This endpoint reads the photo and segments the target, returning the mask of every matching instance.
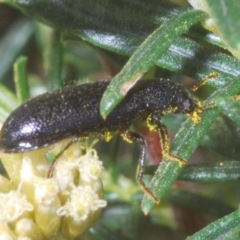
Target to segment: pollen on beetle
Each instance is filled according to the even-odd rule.
[[[109,142],[112,138],[112,133],[107,131],[105,132],[100,136],[107,142]]]
[[[103,169],[102,163],[98,158],[97,152],[94,149],[80,146],[79,142],[71,146],[57,161],[52,178],[46,178],[49,166],[43,154],[38,150],[32,153],[26,153],[23,157],[19,154],[14,155],[15,161],[12,154],[5,154],[1,156],[2,161],[6,168],[9,177],[14,179],[9,181],[6,178],[7,188],[0,188],[0,221],[1,235],[12,236],[19,239],[23,236],[27,239],[51,239],[55,238],[68,239],[74,239],[86,233],[97,220],[100,216],[102,208],[106,207],[106,201],[102,199],[103,193],[103,189],[100,174]],[[9,165],[9,159],[11,159],[11,165]]]
[[[147,125],[150,131],[157,131],[158,129],[158,125],[153,123],[152,118],[151,116],[148,116],[147,121]]]
[[[200,114],[203,112],[203,108],[202,104],[198,101],[197,102],[197,106],[195,110],[188,114],[187,115],[191,118],[193,122],[197,124],[201,122],[202,119],[201,118],[199,115]]]

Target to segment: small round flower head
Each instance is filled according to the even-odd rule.
[[[98,179],[99,176],[103,169],[102,162],[99,161],[98,158],[96,151],[93,149],[87,151],[86,154],[78,158],[78,169],[80,173],[80,177],[81,181],[88,182],[90,182]]]
[[[3,221],[7,223],[12,222],[16,220],[26,212],[32,211],[33,210],[33,206],[29,203],[25,194],[18,191],[13,190],[8,193],[0,193],[0,221]]]
[[[22,159],[22,155],[17,155],[17,161],[18,166],[7,166],[7,172],[9,177],[14,176],[14,184],[12,185],[7,182],[9,186],[4,188],[4,192],[0,192],[0,229],[4,229],[0,234],[0,239],[40,239],[65,238],[75,238],[84,235],[100,216],[101,209],[106,206],[106,201],[101,199],[103,192],[102,184],[100,178],[100,174],[103,168],[95,150],[88,148],[84,149],[85,155],[78,144],[73,144],[57,161],[52,178],[46,178],[46,171],[49,167],[45,159],[41,160],[38,155],[38,149],[30,154],[26,154]],[[40,156],[43,158],[42,149]],[[36,155],[37,161],[35,162],[35,157]],[[12,158],[12,154],[8,155]],[[14,164],[14,160],[10,163]],[[18,173],[15,169],[18,168]]]
[[[65,225],[63,229],[64,234],[68,237],[73,238],[84,233],[88,229],[89,229],[93,222],[95,222],[98,217],[100,212],[102,208],[106,206],[106,201],[99,199],[99,197],[94,191],[91,187],[87,186],[83,187],[79,186],[77,187],[73,187],[69,200],[67,201],[65,205],[58,209],[57,214],[63,217],[63,222],[65,222]]]
[[[75,170],[77,166],[77,164],[59,159],[59,160],[56,165],[54,173],[54,177],[56,180],[61,191],[61,192],[65,192],[65,191],[69,192],[69,189],[72,184],[74,184],[75,180],[76,173]]]
[[[79,187],[74,187],[71,193],[71,196],[64,206],[60,208],[59,209],[57,213],[60,215],[65,216],[71,216],[75,222],[78,222],[85,221],[90,213],[94,213],[93,212],[98,210],[98,209],[106,206],[106,202],[103,200],[99,199],[98,195],[93,191],[93,189],[88,186],[83,187],[81,186],[77,186]]]

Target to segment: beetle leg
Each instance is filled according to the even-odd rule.
[[[160,117],[159,118],[158,114],[151,114],[153,115],[148,118],[148,125],[150,129],[151,130],[156,131],[159,133],[160,137],[160,141],[162,152],[163,157],[165,157],[174,161],[177,161],[181,167],[183,165],[186,163],[186,160],[179,157],[175,155],[170,152],[170,141],[168,133],[166,126],[162,123],[161,124]]]
[[[123,138],[130,142],[136,141],[140,144],[141,148],[141,151],[138,163],[136,174],[137,181],[138,181],[143,191],[155,201],[153,202],[159,203],[159,200],[155,195],[145,184],[143,180],[144,169],[145,165],[146,147],[144,138],[140,134],[133,132],[127,131],[122,134]]]
[[[74,137],[73,139],[72,137],[72,140],[68,142],[64,148],[56,155],[49,168],[47,174],[47,178],[51,178],[53,176],[54,168],[55,165],[58,158],[74,143],[77,142],[79,138],[78,137]]]

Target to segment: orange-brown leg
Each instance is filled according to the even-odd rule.
[[[159,200],[153,193],[145,184],[143,180],[143,177],[146,158],[146,147],[144,138],[139,134],[134,132],[126,131],[126,132],[122,134],[123,138],[130,142],[136,141],[140,144],[141,150],[140,156],[139,158],[138,165],[137,169],[136,174],[137,179],[144,193],[145,193],[149,196],[157,203],[159,202]]]

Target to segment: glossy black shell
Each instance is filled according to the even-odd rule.
[[[47,93],[31,99],[17,108],[8,118],[3,125],[0,136],[0,149],[5,152],[22,152],[43,147],[69,137],[82,137],[94,133],[114,132],[114,131],[127,129],[133,121],[140,117],[144,117],[154,113],[161,117],[166,111],[175,112],[183,112],[185,113],[193,111],[195,105],[186,89],[180,85],[176,84],[164,79],[155,79],[138,82],[133,89],[130,90],[124,99],[112,112],[104,121],[100,114],[99,107],[101,98],[109,83],[105,81],[93,83],[71,86],[49,93]]]

